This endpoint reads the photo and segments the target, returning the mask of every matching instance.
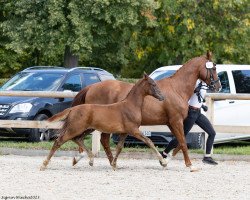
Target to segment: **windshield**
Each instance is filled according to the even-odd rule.
[[[172,75],[177,71],[175,70],[166,70],[162,71],[156,71],[151,75],[149,76],[153,79],[156,80],[160,80],[166,77],[168,77]]]
[[[22,72],[17,74],[7,82],[1,87],[1,90],[22,91],[51,91],[56,89],[59,85],[64,75],[64,74],[57,73],[52,73],[26,72]]]

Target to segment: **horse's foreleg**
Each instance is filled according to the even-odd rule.
[[[164,167],[168,166],[167,165],[167,162],[166,161],[159,152],[152,141],[147,137],[142,134],[139,129],[131,133],[131,135],[142,141],[148,145],[156,154],[159,160],[161,165]]]
[[[100,141],[102,145],[107,156],[111,166],[112,166],[113,156],[113,155],[110,148],[110,134],[106,133],[101,133],[101,136]]]
[[[175,136],[179,144],[178,145],[176,150],[174,150],[173,154],[177,154],[179,147],[182,150],[186,166],[189,167],[191,172],[198,171],[198,169],[194,167],[193,167],[188,154],[188,150],[185,137],[184,134],[183,127],[183,123],[182,121],[178,123],[176,121],[175,124],[170,126],[169,127],[171,131]]]
[[[127,134],[121,134],[119,138],[119,141],[116,147],[116,154],[111,164],[111,165],[115,171],[116,167],[117,169],[117,162],[116,164],[119,154],[120,154],[122,149],[124,145],[125,140],[127,136]]]

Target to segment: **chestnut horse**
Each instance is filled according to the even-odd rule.
[[[153,149],[159,159],[161,165],[166,166],[167,164],[165,160],[162,156],[158,151],[151,140],[140,132],[139,127],[141,124],[142,117],[141,112],[144,99],[145,96],[150,95],[163,102],[164,98],[154,80],[149,77],[145,74],[143,79],[139,80],[134,86],[128,94],[126,98],[120,102],[108,105],[88,104],[79,105],[74,107],[69,108],[55,115],[48,119],[49,122],[55,121],[59,121],[64,120],[63,127],[59,130],[60,134],[56,140],[48,156],[41,167],[41,171],[45,169],[54,153],[61,145],[75,137],[82,134],[82,132],[90,128],[91,128],[107,133],[115,133],[125,135],[129,134],[144,142]],[[116,167],[117,158],[113,160],[112,165],[113,169],[117,168]],[[119,152],[122,148],[117,148]]]
[[[184,156],[186,166],[190,168],[191,171],[196,171],[191,162],[188,155],[188,151],[183,130],[183,121],[186,117],[188,112],[188,100],[194,92],[195,85],[197,80],[201,79],[209,86],[212,91],[217,92],[220,90],[221,86],[216,70],[215,64],[212,61],[212,56],[211,52],[207,52],[207,54],[203,56],[193,58],[187,62],[172,76],[158,81],[156,81],[163,94],[168,97],[162,102],[157,101],[150,96],[145,98],[142,110],[142,125],[167,125],[173,134],[177,139]],[[123,100],[133,86],[133,84],[123,82],[115,80],[109,80],[91,85],[81,90],[74,99],[72,105],[73,106],[86,103],[89,104],[108,104]],[[110,135],[103,132],[101,135],[101,143],[103,146],[110,163],[112,163],[113,157],[109,143],[110,139]],[[91,132],[94,130],[89,130],[78,138],[74,138],[74,141],[79,145],[86,134]],[[212,67],[207,68],[207,63],[212,64]],[[121,140],[125,140],[124,136]]]

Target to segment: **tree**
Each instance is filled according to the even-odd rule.
[[[135,60],[122,69],[123,76],[137,76],[143,71],[151,72],[158,67],[165,65],[182,64],[191,58],[205,53],[208,49],[212,51],[218,63],[231,63],[246,64],[250,62],[250,57],[249,53],[250,43],[249,37],[250,33],[249,24],[249,2],[246,0],[224,0],[220,1],[216,0],[209,1],[203,0],[191,0],[187,1],[183,0],[169,1],[161,0],[159,9],[156,10],[155,16],[157,19],[157,26],[146,28],[140,35],[140,40],[137,44],[137,48]],[[142,69],[138,71],[136,66],[142,66]]]
[[[119,69],[121,65],[127,62],[125,58],[125,52],[129,49],[128,45],[133,33],[148,25],[152,25],[152,21],[145,13],[149,12],[153,14],[156,3],[152,0],[95,0],[87,0],[83,1],[71,0],[36,0],[32,1],[20,0],[14,0],[4,4],[4,9],[8,16],[1,26],[5,35],[11,39],[10,43],[6,44],[6,48],[13,50],[19,53],[26,51],[36,54],[37,60],[43,60],[44,57],[49,58],[55,58],[64,55],[64,65],[69,67],[78,66],[78,59],[81,63],[94,65],[101,64],[107,64],[109,68],[113,65]]]

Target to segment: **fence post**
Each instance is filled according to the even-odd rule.
[[[208,106],[208,110],[206,115],[213,127],[214,121],[214,99],[211,98],[213,97],[207,96],[206,99],[206,105]],[[205,137],[204,152],[205,155],[206,153],[206,142],[208,137],[206,132]],[[211,154],[213,154],[213,149],[212,147]]]
[[[100,140],[101,132],[95,130],[92,134],[92,152],[95,156],[98,155],[98,154],[100,150]]]

